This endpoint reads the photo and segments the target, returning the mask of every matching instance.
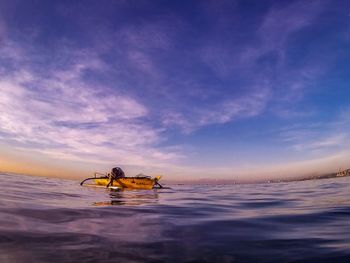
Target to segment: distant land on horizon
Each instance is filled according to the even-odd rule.
[[[335,173],[315,174],[306,175],[302,176],[292,177],[282,178],[284,177],[278,178],[270,178],[253,180],[249,180],[239,179],[241,180],[234,179],[230,179],[208,178],[203,178],[203,179],[183,181],[163,180],[163,182],[168,183],[177,184],[181,184],[185,185],[190,184],[242,184],[271,183],[294,182],[300,181],[315,180],[324,179],[337,178],[337,173],[333,172]],[[348,176],[341,176],[338,178],[346,177]]]

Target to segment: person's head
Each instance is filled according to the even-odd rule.
[[[123,177],[124,175],[124,174],[123,170],[119,167],[114,167],[111,172],[111,175],[115,178],[119,177]]]

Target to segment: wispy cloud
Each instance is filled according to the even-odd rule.
[[[161,165],[164,161],[170,161],[178,158],[181,154],[156,148],[157,144],[162,141],[159,130],[153,127],[144,120],[148,115],[148,109],[135,99],[118,91],[118,87],[93,86],[85,81],[87,72],[102,70],[106,65],[95,56],[83,56],[83,59],[79,59],[81,52],[74,53],[74,63],[64,66],[56,65],[43,75],[31,69],[30,57],[19,47],[7,48],[6,54],[2,53],[1,60],[8,59],[15,69],[0,76],[0,124],[1,138],[6,141],[11,140],[21,149],[31,149],[56,158],[94,162],[132,164],[144,165],[149,164]]]
[[[277,115],[284,116],[287,111],[291,114],[291,106],[302,100],[305,93],[324,70],[317,61],[310,61],[304,65],[296,68],[290,67],[288,59],[289,41],[293,36],[311,25],[324,10],[326,2],[313,1],[306,3],[301,0],[288,3],[271,5],[265,13],[259,15],[249,29],[249,37],[242,37],[240,22],[232,13],[238,13],[238,5],[224,2],[219,4],[213,3],[206,5],[202,10],[208,20],[212,23],[206,37],[192,42],[193,46],[182,45],[182,41],[198,29],[187,20],[170,13],[137,23],[128,24],[110,32],[109,42],[116,43],[118,48],[125,52],[117,58],[128,67],[133,77],[132,82],[137,86],[142,86],[143,94],[147,94],[147,101],[140,97],[148,105],[160,105],[156,118],[167,128],[176,125],[187,133],[208,125],[231,122],[241,118],[248,118],[262,114],[268,109]],[[222,34],[228,37],[224,42],[220,41]],[[216,10],[217,13],[206,12],[210,9]],[[301,115],[295,109],[293,115]],[[130,74],[124,73],[124,77]],[[111,45],[111,49],[116,47]]]
[[[237,120],[256,116],[261,114],[265,110],[266,104],[269,98],[269,91],[266,89],[259,92],[248,97],[246,96],[228,99],[221,102],[216,105],[207,105],[206,108],[193,109],[189,116],[180,112],[171,112],[165,115],[163,119],[163,123],[166,127],[179,126],[186,133],[190,133],[201,127],[213,124],[223,124]]]
[[[280,138],[289,145],[293,149],[299,152],[308,153],[317,153],[326,156],[335,151],[344,150],[348,149],[350,146],[350,136],[348,132],[350,128],[349,116],[350,116],[348,111],[343,111],[337,115],[339,116],[330,121],[323,121],[315,123],[307,123],[298,125],[281,130],[279,133]]]
[[[260,48],[263,52],[267,52],[269,50],[277,50],[285,53],[285,43],[291,35],[292,33],[296,33],[307,26],[311,25],[314,19],[323,12],[328,1],[313,0],[315,1],[294,1],[282,6],[278,3],[272,6],[259,29],[259,34],[262,40],[262,47]]]
[[[326,2],[312,1],[307,3],[303,1],[296,1],[286,4],[275,4],[270,7],[266,14],[257,18],[260,22],[250,40],[241,40],[238,32],[233,31],[232,35],[237,37],[237,41],[232,41],[231,46],[226,42],[207,42],[198,55],[210,67],[219,80],[227,82],[233,79],[242,79],[241,83],[236,84],[241,93],[245,95],[248,101],[254,101],[249,98],[260,97],[256,104],[265,105],[265,107],[256,106],[255,108],[262,109],[256,114],[261,114],[268,108],[278,116],[301,116],[301,112],[290,109],[303,99],[306,92],[310,90],[316,79],[324,73],[326,65],[312,59],[300,66],[293,68],[290,64],[288,53],[290,49],[289,42],[300,32],[313,24],[326,7]],[[227,121],[236,119],[236,114],[227,114]],[[217,115],[218,119],[211,118],[212,123],[219,123],[223,120]],[[264,96],[267,92],[270,96]],[[244,117],[244,111],[240,111]],[[225,100],[222,101],[224,108]],[[233,30],[237,27],[232,26]],[[264,87],[259,89],[255,87]]]

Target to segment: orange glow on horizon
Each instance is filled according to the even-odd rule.
[[[0,156],[0,172],[4,172],[24,174],[40,176],[51,177],[68,178],[75,179],[86,177],[86,175],[80,171],[76,171],[72,169],[66,169],[61,167],[57,167],[53,165],[43,165],[42,163],[38,163],[34,161],[29,160],[25,160],[21,158],[12,158],[8,157]]]

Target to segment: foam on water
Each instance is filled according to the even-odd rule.
[[[0,174],[0,262],[207,262],[350,262],[350,177],[311,181],[271,184],[241,185],[209,185],[185,186],[173,185],[171,189],[135,191],[115,191],[99,188],[81,187],[77,181],[4,174]]]

